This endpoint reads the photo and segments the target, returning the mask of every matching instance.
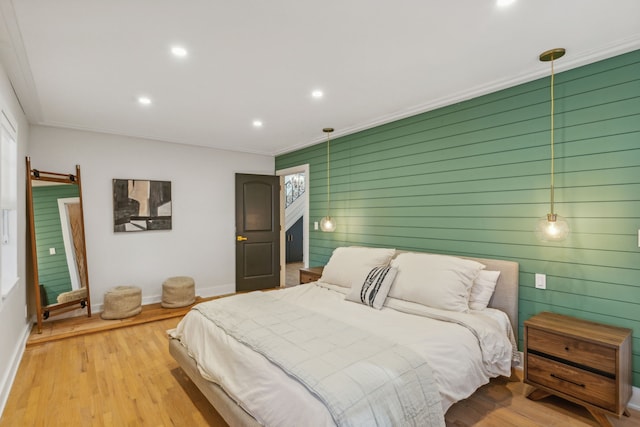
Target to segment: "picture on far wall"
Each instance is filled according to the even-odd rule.
[[[114,232],[127,232],[157,230],[171,230],[172,222],[171,181],[163,181],[120,179],[113,179],[114,225]]]

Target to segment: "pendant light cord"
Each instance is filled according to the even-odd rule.
[[[328,131],[327,134],[327,216],[330,216],[330,139]]]
[[[554,214],[554,156],[554,117],[555,113],[554,108],[554,61],[552,57],[551,64],[551,90],[550,88],[551,96],[551,176],[550,199],[550,208],[551,214]]]

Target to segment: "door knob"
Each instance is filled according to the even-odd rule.
[[[247,239],[249,238],[242,236],[238,235],[237,238],[236,238],[238,242],[243,241],[249,240]]]

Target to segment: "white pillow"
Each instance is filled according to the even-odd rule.
[[[476,310],[482,310],[486,308],[493,294],[499,277],[501,272],[499,271],[481,270],[475,280],[472,286],[469,301],[469,308]]]
[[[387,266],[392,257],[395,253],[395,249],[380,248],[354,247],[339,247],[334,250],[330,259],[324,268],[320,281],[327,283],[345,287],[350,287],[374,267]]]
[[[363,277],[361,281],[353,283],[350,293],[346,295],[345,299],[367,305],[379,310],[382,308],[397,272],[395,268],[387,266],[385,267],[374,267]]]
[[[470,289],[476,276],[486,266],[475,261],[450,256],[418,253],[401,253],[391,262],[391,266],[398,269],[395,281],[389,293],[389,297],[396,298],[421,304],[435,308],[463,312],[468,311],[468,305]]]

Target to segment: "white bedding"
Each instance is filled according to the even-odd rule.
[[[336,318],[345,323],[369,331],[410,348],[424,356],[432,367],[442,400],[444,412],[455,402],[467,397],[492,377],[510,374],[512,347],[505,327],[510,323],[495,321],[501,313],[493,310],[490,317],[481,312],[457,313],[454,321],[465,321],[474,325],[476,333],[456,323],[436,320],[422,315],[444,316],[451,313],[399,300],[389,299],[382,310],[374,310],[369,307],[343,300],[349,289],[320,283],[312,283],[278,291],[272,294],[286,301]],[[192,310],[170,334],[179,339],[196,361],[203,377],[221,385],[226,392],[263,425],[292,426],[307,425],[330,426],[334,425],[331,415],[321,402],[301,385],[261,355],[254,352],[213,325],[196,310]],[[480,348],[479,338],[484,343]]]

